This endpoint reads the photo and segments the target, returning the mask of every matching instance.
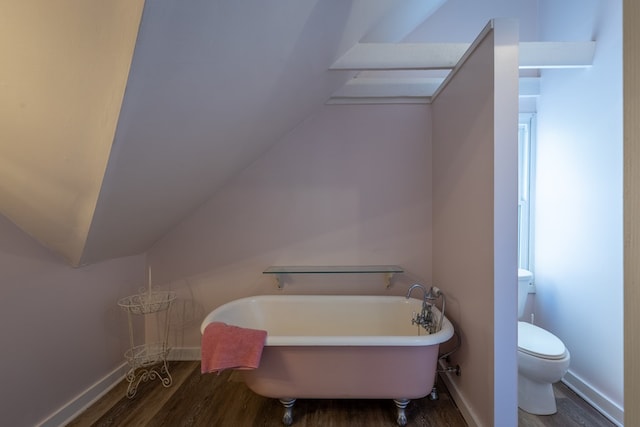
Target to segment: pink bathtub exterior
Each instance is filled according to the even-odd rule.
[[[425,335],[425,330],[411,323],[411,319],[420,311],[422,301],[395,296],[347,296],[285,295],[251,297],[230,302],[211,312],[203,321],[201,331],[211,322],[218,321],[243,327],[268,330],[268,335],[259,368],[243,372],[247,386],[259,395],[275,398],[364,398],[417,399],[428,395],[434,383],[439,345],[452,337],[454,328],[445,317],[442,330],[435,334]]]

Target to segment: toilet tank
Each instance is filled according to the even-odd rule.
[[[518,319],[521,319],[524,314],[524,310],[529,289],[529,285],[533,280],[533,273],[527,270],[523,269],[518,269]]]

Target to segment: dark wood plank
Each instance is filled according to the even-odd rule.
[[[131,399],[127,398],[125,394],[129,383],[125,379],[86,410],[78,417],[67,425],[67,427],[99,426],[104,427],[143,425],[156,410],[170,400],[173,394],[180,384],[192,375],[194,369],[199,369],[199,362],[174,362],[169,365],[169,371],[172,376],[172,385],[167,388],[163,387],[158,380],[143,382],[139,385],[136,395]]]

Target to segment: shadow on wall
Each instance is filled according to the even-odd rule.
[[[188,280],[184,280],[184,286],[175,286],[175,288],[180,290],[178,296],[172,305],[169,320],[169,342],[171,347],[178,348],[184,348],[188,346],[185,340],[185,332],[200,328],[200,324],[206,313],[204,307],[193,294],[193,289]]]

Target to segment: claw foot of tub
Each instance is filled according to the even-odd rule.
[[[433,401],[438,400],[439,398],[439,394],[436,387],[433,387],[429,395],[429,399]]]
[[[285,411],[282,420],[283,424],[288,426],[292,424],[293,420],[292,414],[292,410],[295,403],[296,399],[292,399],[288,398],[290,399],[280,399],[280,401],[284,407]]]
[[[406,415],[405,410],[408,405],[410,401],[409,399],[394,399],[394,402],[397,408],[397,424],[402,427],[406,425],[407,423],[407,419]]]

